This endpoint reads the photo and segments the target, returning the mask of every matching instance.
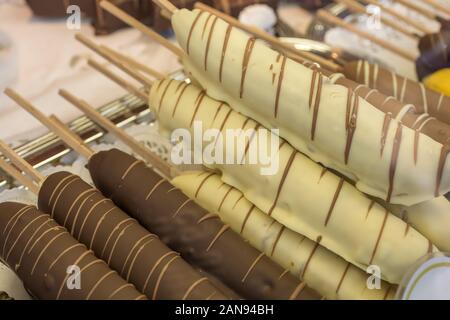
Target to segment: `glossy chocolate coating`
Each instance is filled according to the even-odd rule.
[[[40,209],[51,214],[59,224],[66,227],[74,237],[84,244],[100,258],[105,261],[125,279],[134,285],[151,299],[227,299],[206,277],[202,276],[180,257],[178,253],[170,250],[154,235],[150,233],[117,207],[111,200],[106,198],[97,190],[86,183],[79,177],[67,172],[58,172],[47,177],[40,189],[38,203]]]
[[[170,183],[135,158],[116,149],[107,151],[97,153],[89,160],[89,169],[94,182],[104,195],[112,199],[116,204],[135,218],[144,226],[159,235],[162,241],[172,248],[180,252],[185,259],[192,264],[212,274],[220,279],[237,293],[248,299],[316,299],[320,297],[303,283],[247,243],[236,233],[220,221],[217,215],[208,212],[200,207]]]
[[[1,256],[17,273],[33,296],[40,299],[84,300],[86,299],[99,300],[115,299],[138,300],[148,299],[132,285],[128,283],[114,271],[109,268],[105,262],[97,258],[83,245],[74,239],[67,230],[57,224],[51,217],[32,206],[11,202],[0,203],[0,232]],[[69,289],[67,283],[71,283],[70,275],[66,270],[71,266],[77,266],[80,271],[79,275],[80,285],[79,289],[75,288]]]

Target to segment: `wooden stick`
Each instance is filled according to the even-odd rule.
[[[7,95],[24,109],[32,115],[44,125],[51,131],[53,132],[70,147],[75,150],[83,156],[88,159],[92,156],[93,152],[87,147],[83,144],[81,144],[75,139],[74,139],[69,135],[62,128],[47,117],[29,102],[17,93],[11,89],[7,88],[4,93]]]
[[[388,7],[382,3],[377,0],[362,0],[363,2],[374,5],[380,7],[383,11],[396,18],[410,25],[421,32],[426,34],[431,32],[430,30],[425,27],[421,24],[410,18],[399,13],[391,8]]]
[[[442,5],[435,0],[422,0],[439,11],[441,11],[449,15],[450,15],[450,8],[448,8]]]
[[[175,55],[180,56],[183,54],[183,51],[177,46],[142,23],[122,10],[117,7],[111,3],[107,1],[101,1],[100,4],[101,7],[125,23],[135,28],[151,38],[165,47],[174,53]]]
[[[0,151],[5,157],[9,158],[12,163],[18,168],[30,177],[33,181],[38,182],[43,180],[43,176],[30,164],[26,161],[18,156],[16,152],[8,145],[3,141],[0,140]]]
[[[321,19],[326,22],[343,28],[361,37],[369,40],[378,45],[411,61],[415,61],[416,56],[410,53],[410,51],[404,49],[393,45],[367,32],[361,30],[352,24],[345,21],[333,15],[325,10],[321,9],[317,12],[317,16]]]
[[[54,124],[65,130],[66,130],[67,133],[71,135],[71,137],[79,143],[85,145],[85,141],[78,135],[73,132],[68,126],[59,119],[56,115],[53,114],[49,116],[49,119],[54,122]]]
[[[39,187],[29,178],[24,175],[16,169],[10,164],[6,162],[3,158],[0,158],[0,168],[6,173],[12,177],[35,194],[38,194],[39,190]]]
[[[164,10],[170,13],[171,15],[175,13],[178,9],[177,7],[173,5],[170,1],[164,0],[153,0],[153,2],[163,10]]]
[[[409,37],[416,39],[418,38],[417,34],[406,29],[394,22],[390,20],[383,15],[381,15],[380,18],[381,22],[385,25],[390,27],[395,30]],[[346,6],[349,10],[355,13],[363,14],[367,15],[367,9],[366,7],[355,0],[333,0],[337,3],[339,3]]]
[[[101,48],[108,52],[112,55],[117,57],[117,58],[130,66],[151,76],[157,79],[164,79],[166,76],[163,74],[129,57],[113,49],[103,45],[100,45],[100,49]]]
[[[113,64],[132,77],[143,85],[146,86],[152,86],[152,81],[140,74],[117,58],[86,37],[80,34],[76,34],[75,37],[77,40]]]
[[[421,7],[414,3],[409,0],[394,0],[397,2],[408,8],[409,8],[421,14],[422,15],[427,17],[431,19],[436,19],[436,15],[431,11],[422,7]]]
[[[65,90],[60,90],[59,94],[75,106],[86,114],[89,118],[107,131],[111,133],[126,144],[137,154],[141,157],[155,169],[167,177],[171,177],[173,173],[169,165],[150,151],[142,144],[127,133],[121,128],[118,127],[108,119],[102,116],[98,111],[83,100],[81,100]]]
[[[288,44],[282,42],[275,37],[255,27],[243,24],[236,19],[202,3],[196,1],[195,8],[208,12],[219,17],[227,22],[231,25],[238,28],[243,30],[257,37],[266,41],[279,50],[284,50],[298,56],[302,59],[306,59],[310,61],[318,63],[322,67],[331,71],[336,72],[343,70],[340,66],[333,62],[315,54],[308,52],[304,51],[300,51],[292,46]]]
[[[146,103],[148,102],[148,95],[143,92],[133,85],[117,75],[106,68],[99,63],[91,59],[88,59],[88,64],[99,72],[101,73],[116,83],[129,92],[133,94],[139,98]]]

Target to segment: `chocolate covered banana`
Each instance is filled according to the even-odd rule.
[[[104,262],[93,255],[92,251],[74,239],[67,230],[56,223],[51,217],[32,206],[11,202],[0,203],[0,232],[1,256],[15,271],[23,281],[26,288],[32,293],[35,298],[49,300],[146,300],[146,296],[137,291],[135,287],[123,279]]]
[[[177,299],[181,300],[216,299],[226,299],[227,297],[205,277],[201,275],[182,259],[178,253],[171,250],[162,243],[156,235],[150,233],[135,220],[122,211],[109,199],[102,196],[100,192],[85,182],[79,177],[67,172],[57,172],[47,177],[41,187],[38,199],[39,209],[49,213],[61,226],[66,227],[75,238],[85,245],[121,275],[124,279],[133,284],[150,299]]]
[[[246,199],[240,191],[222,182],[218,174],[200,171],[182,174],[172,179],[172,183],[201,206],[211,212],[215,213],[237,233],[238,233],[252,245],[270,257],[297,277],[301,277],[306,283],[328,299],[392,299],[397,287],[382,281],[379,289],[367,289],[367,283],[369,275],[317,243],[285,227],[269,216],[264,213]]]
[[[221,280],[238,294],[247,299],[320,299],[319,295],[305,284],[275,263],[268,257],[254,248],[244,240],[227,225],[221,222],[217,215],[211,213],[196,204],[168,181],[163,178],[142,162],[127,154],[116,149],[97,153],[90,158],[88,167],[95,184],[104,195],[112,199],[117,205],[139,221],[142,225],[158,234],[167,245],[181,253],[182,257],[195,266],[204,270]]]
[[[450,124],[450,98],[444,95],[426,88],[422,83],[408,79],[376,65],[361,60],[346,64],[343,72],[345,76],[357,82],[362,83],[375,89],[404,103],[414,104],[418,113],[426,113],[445,123]]]
[[[352,90],[337,84],[319,72],[306,67],[267,47],[263,42],[250,37],[245,33],[218,18],[200,10],[179,10],[172,15],[172,22],[179,44],[187,51],[182,63],[192,78],[204,88],[209,96],[226,102],[235,110],[249,116],[268,128],[276,127],[280,129],[279,134],[293,146],[314,160],[338,171],[355,181],[358,189],[366,193],[393,203],[411,205],[427,200],[450,191],[450,162],[447,158],[449,147],[403,125],[389,114],[382,111],[356,95]]]
[[[360,192],[352,185],[299,152],[290,145],[283,141],[275,146],[270,143],[276,137],[254,121],[234,111],[224,103],[208,97],[204,92],[194,85],[172,80],[157,81],[151,89],[149,105],[158,117],[161,131],[166,136],[171,134],[174,129],[185,128],[196,141],[194,129],[196,122],[202,125],[204,131],[208,130],[220,133],[219,151],[226,155],[235,150],[226,147],[229,141],[226,131],[238,132],[253,129],[254,133],[247,142],[243,151],[244,160],[240,164],[228,165],[224,162],[203,163],[208,167],[222,172],[222,180],[243,192],[246,198],[262,210],[286,227],[315,241],[352,263],[364,269],[373,264],[380,266],[385,279],[392,283],[399,283],[406,270],[419,258],[428,252],[436,251],[435,247],[419,233]],[[265,146],[273,153],[272,166],[271,175],[261,175],[266,165],[260,161],[253,163],[248,159]],[[211,144],[206,138],[195,144],[201,144],[206,148]]]

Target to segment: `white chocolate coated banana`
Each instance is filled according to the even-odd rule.
[[[186,52],[183,61],[185,69],[206,91],[209,96],[228,103],[233,109],[254,119],[267,128],[279,128],[281,136],[297,149],[327,167],[335,169],[356,182],[356,187],[363,192],[396,204],[411,205],[425,201],[450,191],[450,161],[447,157],[450,147],[442,145],[428,136],[404,126],[388,113],[384,113],[343,86],[335,84],[329,78],[290,59],[236,28],[208,13],[197,10],[191,11],[183,9],[176,12],[171,19],[179,43]]]
[[[283,140],[276,148],[280,166],[273,175],[261,175],[261,170],[264,165],[259,162],[252,164],[245,160],[243,164],[228,164],[212,163],[205,166],[221,171],[224,182],[240,190],[248,200],[286,227],[315,241],[364,270],[370,265],[378,265],[381,269],[383,278],[392,283],[399,283],[406,270],[418,259],[427,253],[437,250],[429,241],[414,229],[360,192],[352,185],[300,153]],[[249,118],[234,111],[224,103],[215,100],[209,97],[195,85],[173,80],[156,81],[151,89],[149,105],[158,118],[161,132],[167,136],[175,129],[184,128],[194,135],[195,120],[202,123],[204,129],[215,129],[220,131],[256,128],[257,133],[252,136],[249,151],[255,145],[260,146],[267,141],[259,141],[259,137],[269,135],[268,130]],[[231,152],[227,147],[226,135],[222,144],[224,154]],[[205,147],[211,143],[200,141]],[[247,152],[246,159],[251,154]]]
[[[219,215],[222,220],[238,233],[252,245],[296,276],[300,277],[310,286],[328,299],[342,299],[347,300],[366,299],[393,299],[397,287],[382,281],[379,289],[368,289],[367,282],[369,275],[317,243],[285,227],[264,213],[244,197],[240,191],[222,182],[219,175],[214,173],[201,171],[183,173],[172,180],[173,184],[204,208]]]

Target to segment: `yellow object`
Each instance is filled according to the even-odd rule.
[[[423,81],[426,87],[430,89],[441,93],[447,96],[450,96],[450,68],[445,68],[447,69],[442,69],[426,77]]]

